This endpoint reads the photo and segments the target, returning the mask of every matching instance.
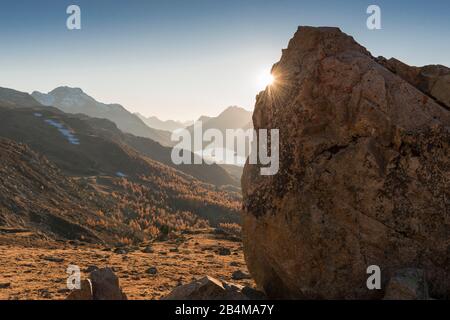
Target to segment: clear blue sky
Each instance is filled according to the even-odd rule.
[[[299,25],[337,26],[368,48],[374,55],[393,56],[413,65],[436,64],[450,65],[450,0],[406,1],[389,1],[285,0],[163,0],[159,1],[143,0],[0,0],[0,58],[1,64],[0,85],[28,92],[35,90],[46,92],[60,85],[80,87],[100,101],[121,103],[130,110],[160,117],[185,120],[196,118],[202,114],[215,115],[229,105],[239,105],[249,110],[253,108],[255,96],[260,88],[257,77],[280,58],[281,52]],[[82,31],[68,31],[66,27],[66,7],[71,4],[80,5],[82,12]],[[371,31],[366,28],[366,10],[369,4],[378,4],[382,10],[382,30]]]

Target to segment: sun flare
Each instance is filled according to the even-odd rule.
[[[262,90],[269,86],[273,84],[275,80],[274,76],[271,74],[270,70],[266,70],[262,72],[261,72],[258,78],[258,88]]]

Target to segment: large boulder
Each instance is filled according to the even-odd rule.
[[[420,90],[379,63],[367,50],[337,28],[300,27],[272,71],[276,82],[258,95],[253,120],[255,129],[279,129],[280,170],[273,176],[260,176],[260,165],[246,164],[242,178],[243,200],[243,238],[245,255],[249,270],[257,283],[271,298],[366,299],[382,298],[388,281],[397,270],[408,268],[423,269],[432,298],[450,298],[450,163],[449,159],[450,129],[450,113],[446,105]],[[368,290],[367,285],[367,269],[371,264],[381,267],[382,290]]]

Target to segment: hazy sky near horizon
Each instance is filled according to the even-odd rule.
[[[143,0],[39,0],[1,0],[0,5],[0,59],[1,63],[0,86],[28,92],[36,90],[46,92],[63,85],[78,87],[101,102],[123,104],[128,110],[167,119],[187,120],[197,118],[201,115],[217,115],[229,105],[238,105],[252,111],[256,95],[261,88],[258,80],[261,74],[279,60],[281,53],[299,25],[337,26],[352,36],[376,56],[395,57],[411,65],[441,64],[450,66],[450,1],[385,0],[379,1],[356,0],[352,1],[320,0],[309,1],[297,0],[164,0],[159,1]],[[81,6],[82,30],[70,31],[66,29],[66,9],[71,3]],[[368,30],[366,26],[366,10],[369,4],[378,4],[382,11],[382,30]]]

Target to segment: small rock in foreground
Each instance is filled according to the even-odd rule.
[[[251,276],[249,274],[242,272],[244,271],[239,270],[234,272],[233,271],[232,278],[234,280],[240,280],[251,279]]]
[[[67,300],[127,300],[127,297],[120,287],[119,280],[111,268],[104,268],[102,269],[97,269],[91,272],[89,279],[81,281],[81,286],[79,290],[74,290],[68,295]]]
[[[0,283],[0,289],[6,289],[11,287],[11,283]]]
[[[158,272],[156,267],[151,267],[147,269],[146,272],[147,273],[152,275],[156,275],[157,273]]]
[[[177,287],[168,295],[162,299],[164,300],[247,300],[254,299],[256,290],[251,291],[242,286],[220,281],[209,276],[207,276],[199,280],[196,280],[188,284]],[[248,296],[244,293],[250,293],[254,296]],[[261,292],[260,297],[264,296]]]
[[[64,262],[64,259],[62,258],[50,256],[45,256],[43,257],[42,258],[42,259],[47,261],[59,263]]]
[[[92,283],[93,292],[93,296],[94,300],[127,300],[127,298],[120,287],[118,278],[110,268],[104,268],[93,271],[90,275],[90,279]]]
[[[227,248],[222,247],[218,249],[218,254],[222,256],[231,255],[231,250]]]
[[[82,280],[80,284],[80,289],[71,291],[71,293],[67,296],[66,300],[93,300],[92,285],[90,280]]]

